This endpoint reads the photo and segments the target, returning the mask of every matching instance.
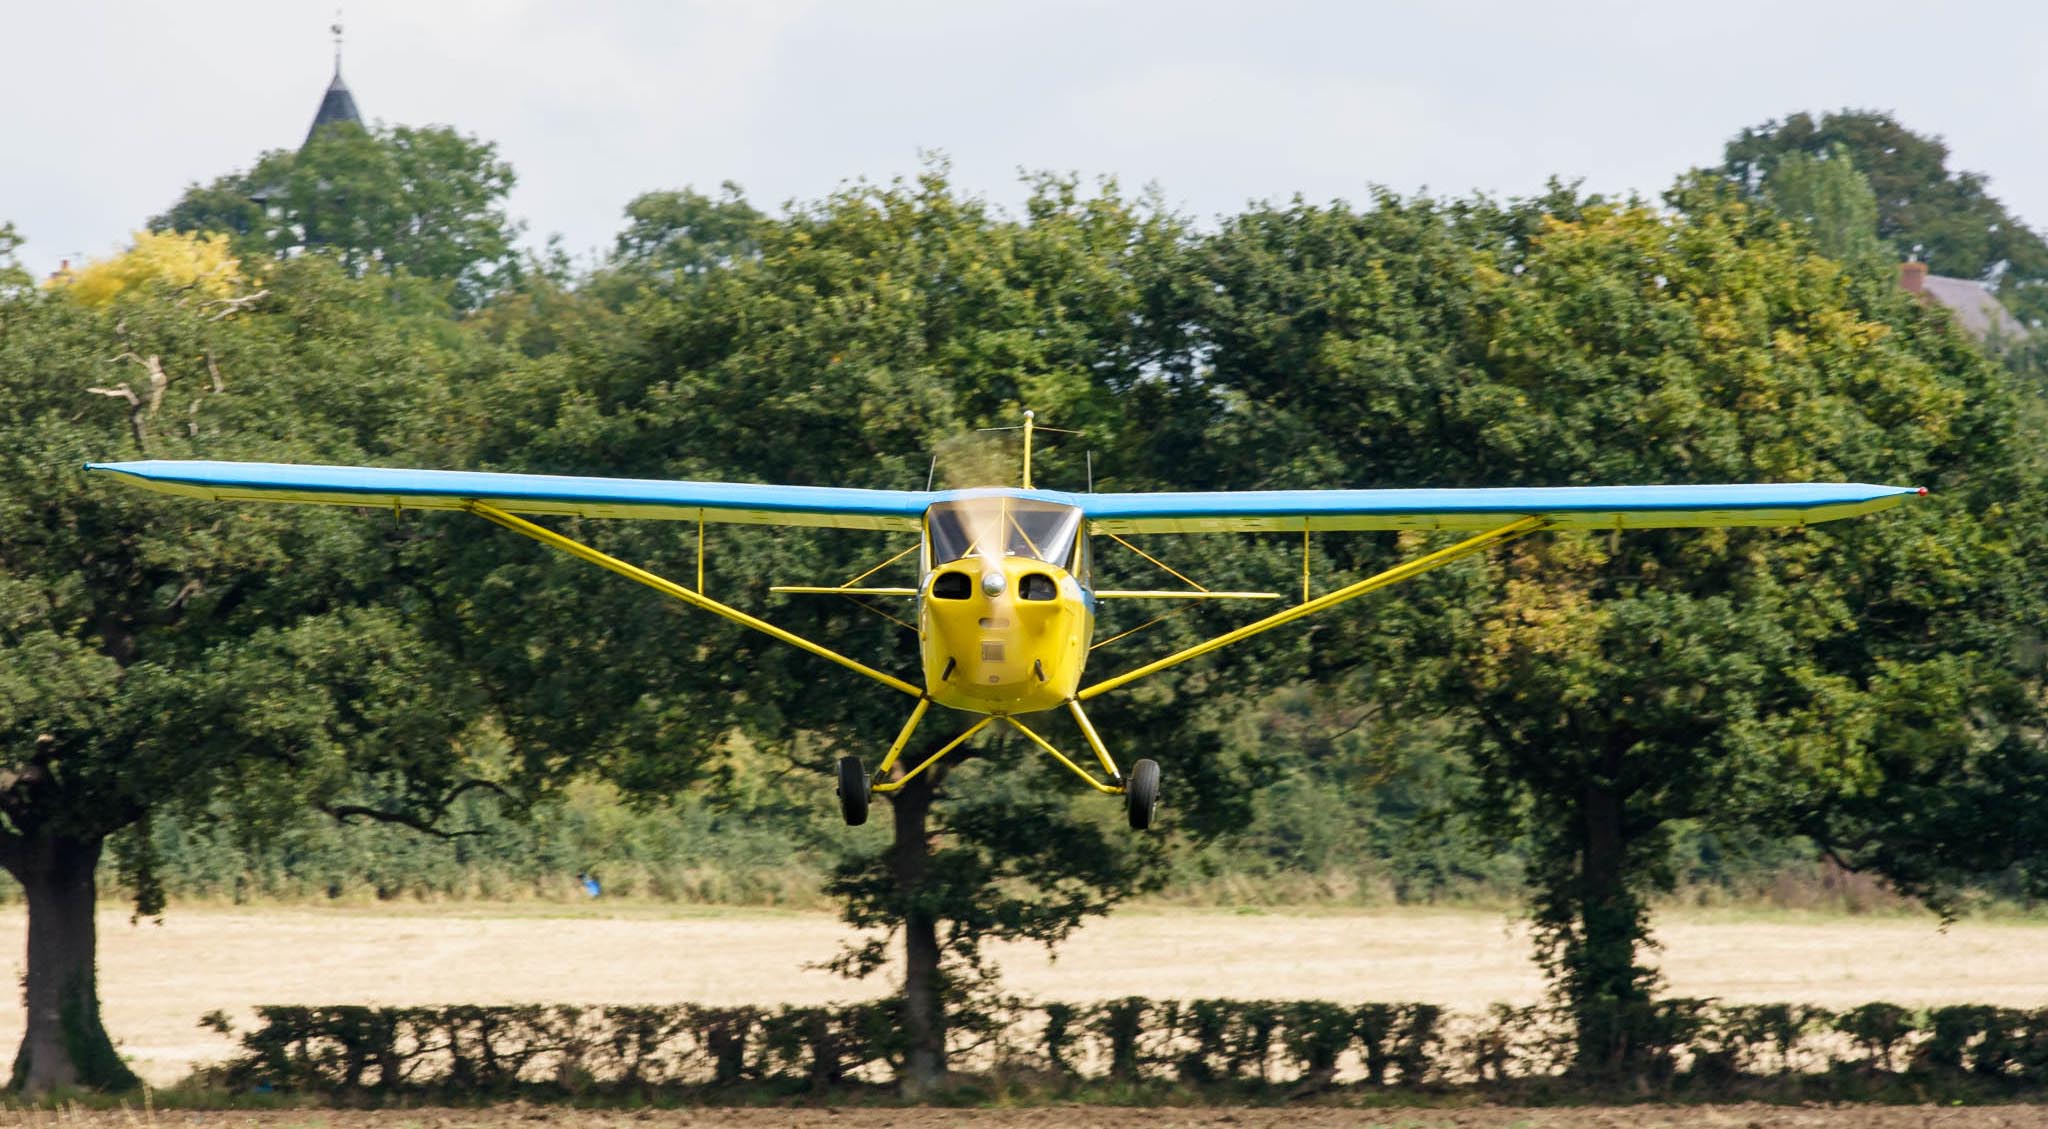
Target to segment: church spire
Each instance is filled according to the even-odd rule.
[[[362,120],[350,91],[341,75],[341,56],[343,37],[343,27],[339,11],[334,22],[329,28],[334,38],[334,74],[306,137],[307,144],[323,126],[344,122],[362,126]]]

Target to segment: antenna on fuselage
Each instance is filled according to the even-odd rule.
[[[1027,408],[1023,414],[1023,488],[1032,489],[1031,461],[1035,413]]]
[[[926,493],[931,492],[934,486],[935,478],[937,454],[935,453],[931,456],[928,474]]]
[[[1033,490],[1032,466],[1033,442],[1035,431],[1042,430],[1071,434],[1082,433],[1061,428],[1043,427],[1035,426],[1035,412],[1028,409],[1023,412],[1023,423],[1021,427],[1023,434],[1023,488]],[[976,429],[980,432],[991,432],[1019,430],[1015,427],[989,427]]]

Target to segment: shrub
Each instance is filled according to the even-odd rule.
[[[478,1094],[669,1090],[717,1091],[752,1085],[822,1095],[845,1087],[886,1083],[903,1066],[905,1046],[894,1000],[815,1007],[618,1006],[266,1007],[218,1078],[229,1085],[376,1097],[419,1092]],[[1036,1068],[1063,1082],[1235,1088],[1357,1086],[1569,1084],[1572,1043],[1548,1010],[1497,1005],[1481,1016],[1452,1016],[1426,1003],[1345,1005],[1321,1001],[1157,1000],[1129,997],[1086,1005],[989,998],[953,1034],[959,1062]],[[1967,1093],[2006,1094],[2048,1083],[2048,1011],[1960,1005],[1921,1012],[1877,1002],[1838,1013],[1795,1004],[1723,1005],[1711,1000],[1669,999],[1650,1004],[1648,1072],[1627,1084],[1649,1090],[1775,1080],[1796,1095],[1936,1079]]]

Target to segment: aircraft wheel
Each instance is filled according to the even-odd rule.
[[[1141,759],[1134,764],[1125,785],[1126,803],[1130,826],[1137,830],[1147,830],[1153,822],[1158,802],[1161,776],[1159,766],[1153,760]]]
[[[869,779],[859,758],[852,756],[839,758],[837,772],[838,781],[837,792],[843,818],[848,826],[857,826],[864,824],[867,819],[871,789]]]

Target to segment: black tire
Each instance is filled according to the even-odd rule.
[[[843,818],[848,826],[858,826],[865,823],[868,815],[870,795],[869,779],[859,758],[849,756],[840,758],[837,771],[838,782],[837,791]]]
[[[1125,784],[1126,803],[1130,826],[1136,830],[1146,830],[1152,825],[1158,805],[1161,775],[1159,767],[1153,760],[1143,759],[1135,763]]]

